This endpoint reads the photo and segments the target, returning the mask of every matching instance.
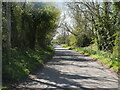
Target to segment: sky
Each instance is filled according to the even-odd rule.
[[[61,9],[61,15],[60,15],[62,19],[62,15],[63,16],[65,12],[66,14],[69,10],[66,5],[65,2],[56,2],[56,6],[60,11]],[[67,13],[66,15],[66,17],[65,21],[70,25],[72,25],[72,22],[70,17]],[[55,37],[54,38],[55,40],[57,36],[62,32],[63,28],[58,28],[57,31],[58,32],[60,33],[57,33]]]
[[[57,8],[61,11],[61,16],[60,14],[61,18],[63,14],[66,10],[65,3],[63,2],[56,2],[56,4],[55,4]],[[59,34],[61,31],[62,33],[61,28],[58,28],[57,31],[58,32],[53,39],[57,39],[56,38]]]

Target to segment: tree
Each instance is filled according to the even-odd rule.
[[[8,55],[9,54],[11,46],[11,4],[12,3],[8,2],[6,4],[6,10],[7,22],[7,42],[8,48],[7,46],[8,51]]]
[[[117,32],[115,31],[119,29],[116,28],[116,24],[118,20],[117,19],[119,15],[118,16],[118,11],[114,11],[113,3],[111,2],[88,2],[82,1],[84,2],[79,2],[67,3],[68,8],[69,7],[71,14],[72,12],[71,19],[72,17],[75,21],[76,26],[75,26],[73,30],[77,32],[77,33],[81,38],[81,36],[85,37],[87,36],[88,40],[89,38],[88,42],[91,42],[92,39],[97,39],[95,40],[97,43],[98,49],[101,50],[113,52],[113,47],[115,44],[114,45],[115,38],[114,34]],[[78,41],[79,42],[78,46],[82,41]],[[77,39],[79,40],[78,37]]]
[[[58,23],[57,23],[59,18],[60,12],[60,11],[53,6],[51,6],[47,7],[46,4],[42,3],[29,3],[23,2],[19,3],[16,2],[12,3],[8,3],[11,4],[11,9],[9,8],[10,6],[9,4],[8,6],[6,2],[3,6],[7,5],[6,6],[6,8],[3,10],[6,11],[6,16],[4,13],[3,16],[3,23],[4,21],[3,27],[5,27],[4,29],[6,28],[6,23],[7,25],[8,31],[7,37],[7,41],[5,39],[6,35],[4,32],[3,34],[5,42],[7,42],[10,48],[12,43],[12,48],[16,47],[21,48],[26,48],[35,49],[37,45],[39,47],[46,48],[49,44],[50,46],[51,41],[53,37],[57,27],[58,27]],[[8,20],[7,23],[6,20]],[[11,15],[12,13],[12,17]],[[12,31],[11,30],[12,27]],[[12,32],[12,34],[10,33]],[[9,40],[9,44],[8,42]],[[6,9],[7,8],[7,11]]]

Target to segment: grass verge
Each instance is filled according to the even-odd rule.
[[[120,65],[119,67],[120,63],[120,57],[113,56],[111,53],[98,50],[95,46],[94,44],[90,46],[82,48],[80,48],[72,46],[67,46],[66,44],[62,44],[62,46],[68,49],[76,51],[82,53],[86,55],[88,55],[96,59],[106,65],[111,68],[113,68],[114,71],[118,73],[119,71],[120,73]]]
[[[52,48],[51,46],[46,49],[38,48],[34,50],[28,49],[24,50],[26,49],[22,50],[24,49],[20,50],[22,49],[12,48],[11,50],[11,54],[9,55],[9,59],[7,54],[3,52],[3,66],[2,70],[3,82],[3,86],[5,86],[9,83],[19,81],[22,79],[23,79],[29,74],[35,71],[41,67],[43,66],[43,64],[47,62],[49,58],[50,60],[54,54],[53,46]]]

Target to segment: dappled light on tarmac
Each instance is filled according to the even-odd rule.
[[[100,65],[95,61],[91,58],[82,54],[78,53],[74,51],[63,48],[62,47],[58,45],[54,45],[55,49],[55,55],[52,60],[45,65],[44,69],[36,74],[32,75],[30,75],[30,79],[24,83],[19,85],[18,87],[38,88],[62,88],[60,89],[67,88],[79,88],[83,89],[90,88],[118,88],[118,77],[113,73],[111,73],[111,72]]]

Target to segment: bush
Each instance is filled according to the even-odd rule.
[[[116,33],[115,46],[113,48],[113,55],[116,56],[120,57],[120,32],[118,32]]]
[[[76,44],[76,40],[75,36],[71,34],[69,37],[70,43],[71,46],[75,46]]]
[[[77,38],[76,42],[76,46],[79,47],[84,47],[89,46],[92,40],[92,39],[87,36],[83,34],[82,34],[78,36],[77,36],[76,40]]]

